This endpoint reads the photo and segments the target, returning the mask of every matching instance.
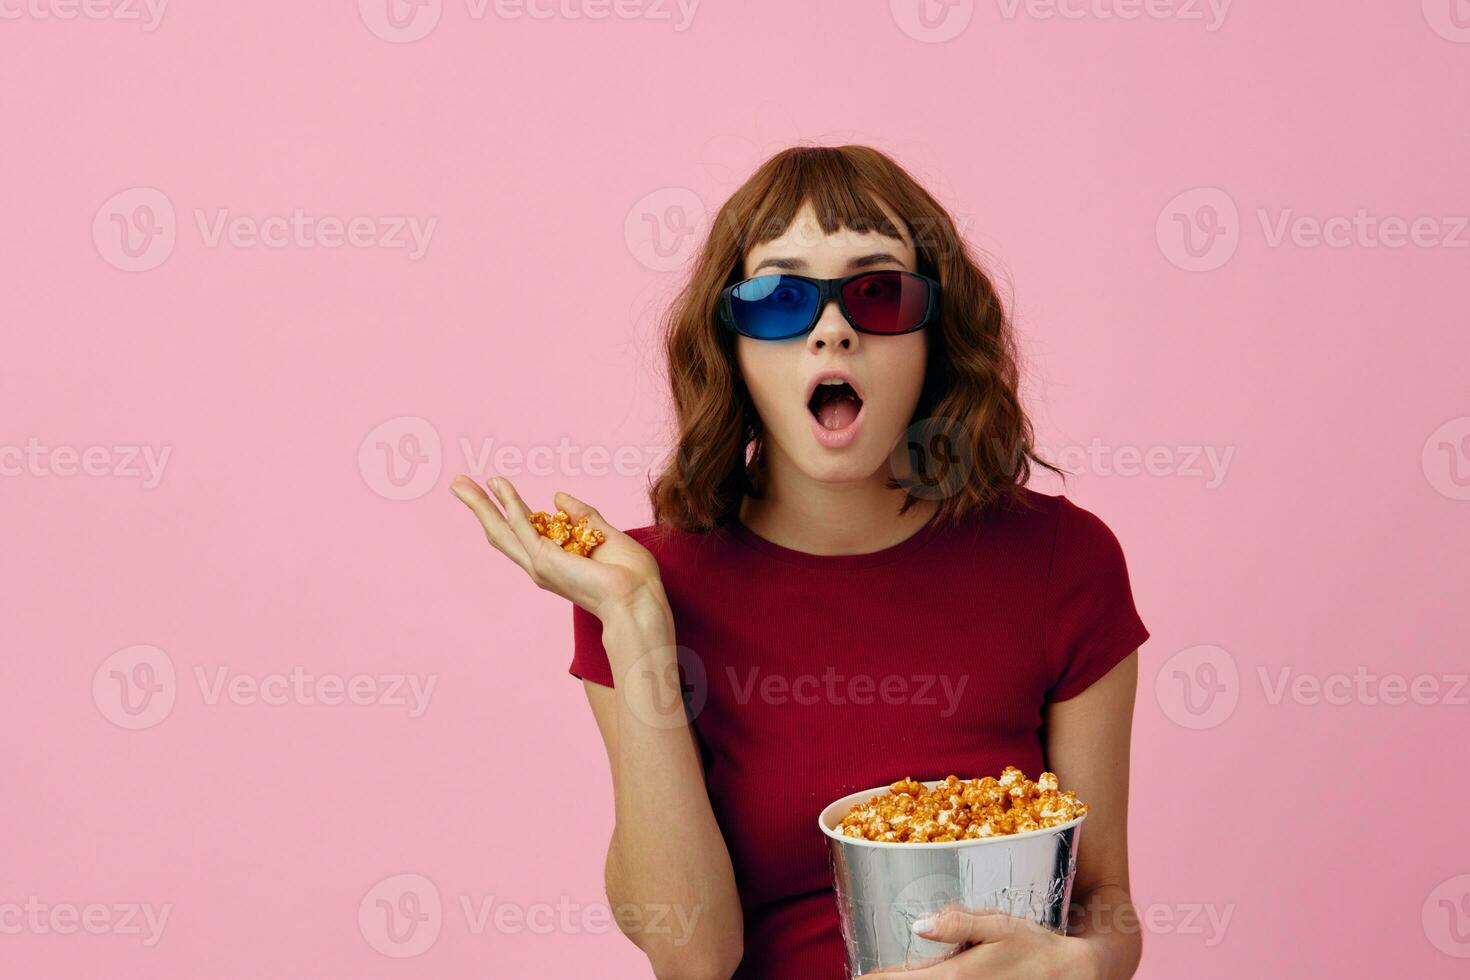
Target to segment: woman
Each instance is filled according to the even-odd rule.
[[[525,504],[505,479],[489,480],[491,495],[461,475],[451,490],[476,513],[491,543],[546,588],[575,603],[573,674],[581,678],[608,752],[617,815],[605,871],[610,904],[659,977],[843,977],[844,951],[817,812],[832,799],[908,776],[924,779],[1050,769],[1092,807],[1073,892],[1073,923],[1066,938],[1005,915],[950,913],[918,926],[932,939],[977,944],[941,965],[904,976],[1129,978],[1142,948],[1129,903],[1126,822],[1129,744],[1138,645],[1149,635],[1135,612],[1121,549],[1104,523],[1068,501],[1024,489],[1036,456],[1019,398],[1011,329],[991,282],[969,256],[946,211],[894,162],[872,148],[790,148],[767,162],[718,212],[688,284],[671,309],[666,345],[679,433],[677,454],[650,490],[654,523],[625,533],[608,525],[592,507],[562,492],[554,503],[607,535],[590,559],[566,553],[531,529]]]

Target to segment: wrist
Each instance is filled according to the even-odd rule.
[[[637,636],[646,637],[656,637],[666,633],[671,636],[673,629],[672,615],[667,598],[660,582],[655,582],[597,612],[603,627],[604,641]]]

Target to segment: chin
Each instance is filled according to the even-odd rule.
[[[847,463],[824,465],[819,462],[801,467],[806,476],[816,482],[835,485],[865,482],[873,475],[874,468],[858,466]]]
[[[811,418],[804,413],[800,416],[783,418],[777,430],[768,433],[773,444],[768,446],[787,460],[790,466],[812,481],[827,484],[846,484],[868,482],[881,473],[886,478],[890,473],[891,451],[903,427],[898,420],[878,416],[865,418],[866,422],[850,441],[837,447],[825,446],[814,432]]]
[[[888,453],[879,451],[875,444],[863,445],[859,444],[837,450],[827,450],[815,445],[804,448],[803,452],[794,457],[798,469],[808,478],[817,482],[835,484],[865,482],[871,479],[875,473],[888,468]]]

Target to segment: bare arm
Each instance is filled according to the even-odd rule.
[[[1097,980],[1126,980],[1134,975],[1141,957],[1142,943],[1137,914],[1131,905],[1127,847],[1127,813],[1131,728],[1138,669],[1136,650],[1079,696],[1049,706],[1046,722],[1046,753],[1049,767],[1091,807],[1083,832],[1072,899],[1074,914],[1069,934],[1087,941]]]
[[[617,817],[607,858],[606,881],[610,903],[642,909],[645,925],[659,912],[667,930],[628,929],[628,936],[648,955],[658,977],[729,977],[742,956],[742,913],[729,855],[709,802],[696,742],[684,715],[678,682],[672,625],[663,609],[630,615],[604,623],[604,641],[618,686],[614,690],[586,681],[587,695],[607,747]]]
[[[704,980],[730,977],[743,956],[743,918],[729,854],[710,805],[697,746],[681,700],[672,619],[655,560],[638,542],[607,524],[593,508],[563,493],[555,502],[573,518],[584,517],[607,538],[589,557],[572,556],[534,532],[525,506],[507,480],[492,480],[494,499],[466,477],[458,477],[450,488],[477,516],[491,544],[526,571],[536,586],[570,599],[599,618],[616,688],[585,682],[587,696],[607,749],[617,816],[605,867],[608,897],[620,928],[647,956],[658,980]]]

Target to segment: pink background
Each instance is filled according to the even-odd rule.
[[[1142,977],[1464,975],[1470,943],[1463,762],[1470,510],[1466,196],[1470,15],[1465,3],[1238,3],[1218,22],[1204,5],[1123,20],[1111,0],[1072,2],[1073,18],[995,0],[918,11],[916,3],[701,3],[685,25],[676,6],[628,1],[629,16],[536,18],[449,0],[394,29],[378,2],[170,4],[158,24],[68,12],[67,0],[27,0],[0,19],[0,269],[4,640],[0,973],[9,978],[645,976],[641,955],[597,917],[611,802],[604,754],[569,661],[570,610],[492,552],[446,486],[486,446],[563,453],[571,463],[503,468],[534,505],[571,488],[622,527],[647,523],[643,475],[667,444],[668,418],[654,330],[701,220],[769,153],[796,140],[869,143],[892,152],[944,201],[1012,288],[1038,436],[1052,452],[1097,445],[1068,490],[1122,539],[1147,625],[1136,722],[1132,830],[1135,901],[1150,916]],[[434,677],[428,708],[211,697],[215,676],[264,679],[296,669],[348,683]],[[369,244],[326,247],[331,233],[271,247],[209,234],[218,213],[261,220],[299,210],[315,219],[369,219]],[[1371,221],[1422,219],[1418,241],[1391,248],[1359,227],[1334,247],[1274,231],[1283,214],[1322,221],[1363,211]],[[1397,705],[1365,679],[1335,703],[1274,689],[1286,678],[1397,674],[1439,694]],[[384,935],[375,901],[411,890],[426,916],[413,934]],[[477,920],[486,901],[524,912],[560,903],[549,932]],[[390,218],[437,221],[423,255],[379,241]],[[162,936],[150,945],[117,906],[171,907]],[[55,929],[94,904],[100,935]],[[155,481],[129,447],[170,453]],[[1154,471],[1129,475],[1129,453],[1154,450]],[[39,922],[15,918],[32,896],[48,910]]]

